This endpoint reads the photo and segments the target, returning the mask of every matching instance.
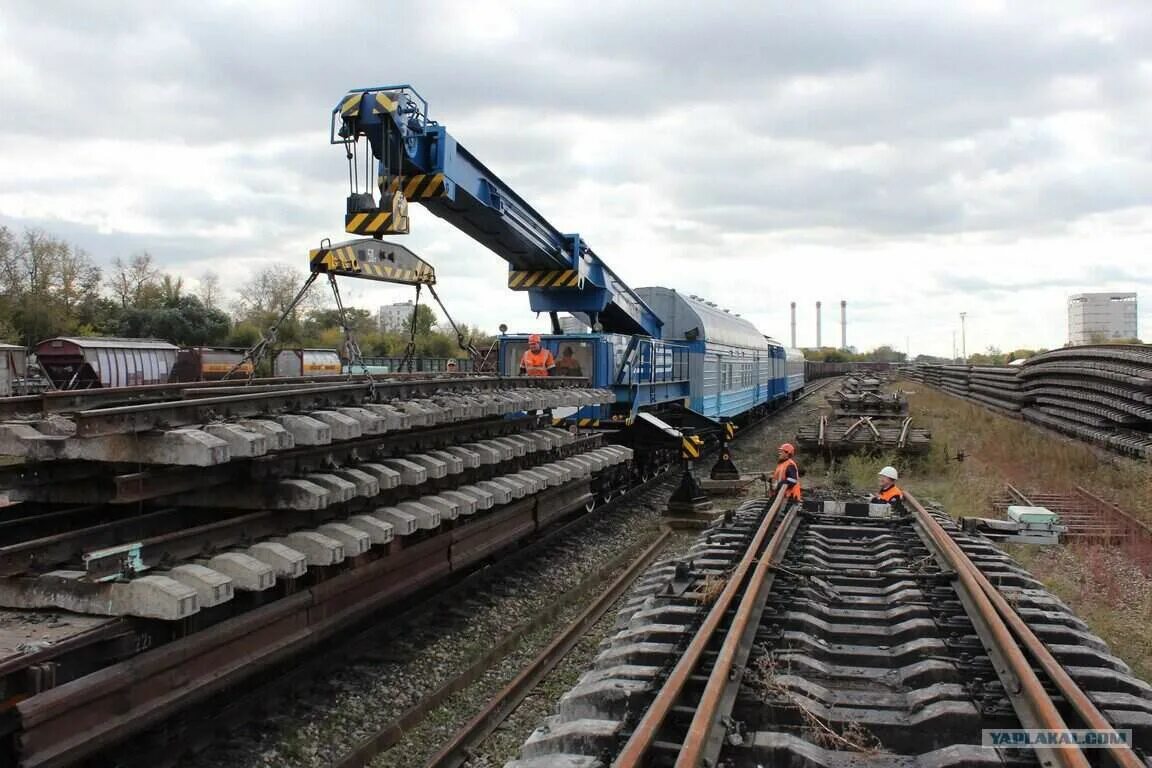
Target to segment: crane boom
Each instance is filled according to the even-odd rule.
[[[408,232],[407,203],[418,202],[497,254],[509,264],[508,288],[527,292],[533,312],[569,312],[587,317],[590,324],[610,333],[638,334],[660,339],[662,322],[640,297],[604,263],[578,234],[565,234],[552,225],[427,114],[427,103],[408,85],[355,89],[344,96],[332,113],[331,143],[344,145],[349,162],[351,188],[345,222],[348,233],[377,237]],[[359,156],[361,138],[366,139],[369,149]]]

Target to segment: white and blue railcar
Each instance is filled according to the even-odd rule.
[[[806,365],[803,353],[800,349],[788,348],[786,352],[785,370],[786,384],[786,396],[791,399],[798,397],[805,384],[806,374]]]
[[[715,420],[727,421],[769,409],[788,395],[785,376],[785,347],[768,339],[749,321],[697,298],[663,287],[638,288],[636,292],[663,322],[662,334],[665,341],[684,340],[689,350],[690,409]]]

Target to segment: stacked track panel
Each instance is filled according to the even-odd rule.
[[[1006,413],[1017,414],[1030,421],[1125,454],[1141,457],[1152,457],[1152,347],[1145,345],[1091,345],[1065,348],[1035,355],[1019,366],[979,366],[923,365],[907,366],[900,371],[903,376],[941,389],[949,393]]]
[[[893,451],[906,455],[922,455],[930,450],[931,436],[926,429],[913,425],[913,420],[908,414],[908,403],[903,393],[885,394],[880,392],[881,382],[877,377],[847,377],[841,388],[826,398],[832,407],[832,414],[822,414],[815,423],[804,425],[798,429],[795,440],[797,449],[807,453],[821,454],[827,457],[864,452]]]
[[[299,579],[311,568],[334,566],[394,541],[427,535],[442,526],[593,475],[631,459],[630,450],[546,426],[532,411],[610,400],[611,392],[574,387],[533,386],[524,382],[485,388],[466,381],[413,383],[392,391],[370,385],[302,386],[209,397],[85,410],[0,424],[7,454],[25,458],[11,473],[9,493],[18,497],[77,495],[73,500],[109,501],[103,505],[57,510],[46,504],[10,506],[4,525],[13,536],[0,550],[0,606],[16,609],[55,608],[90,614],[177,620],[232,600],[236,590],[263,593],[279,581]],[[57,491],[59,472],[72,473],[73,481]],[[114,497],[100,500],[100,488]]]
[[[601,433],[553,429],[548,409],[612,402],[614,393],[556,379],[475,378],[220,386],[119,393],[98,392],[9,403],[0,431],[4,452],[19,459],[7,468],[7,485],[21,502],[7,507],[0,524],[0,662],[0,765],[12,753],[30,765],[52,764],[97,750],[104,739],[144,727],[165,708],[192,703],[315,644],[381,608],[491,558],[569,516],[580,514],[638,482],[630,448],[605,444]],[[65,506],[50,501],[88,498],[95,503]]]
[[[1028,401],[1022,412],[1025,419],[1128,454],[1145,457],[1152,457],[1152,347],[1136,345],[1098,345],[1065,348],[1044,353],[1027,360],[1018,374]]]

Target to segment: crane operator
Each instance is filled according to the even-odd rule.
[[[534,376],[551,376],[556,364],[552,353],[541,346],[541,338],[537,333],[529,336],[529,349],[524,352],[520,362],[519,371],[521,375]]]

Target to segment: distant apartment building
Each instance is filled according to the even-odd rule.
[[[411,319],[414,309],[413,301],[407,301],[379,307],[378,315],[378,325],[381,332],[392,331],[396,332],[403,331],[407,322]]]
[[[1068,302],[1068,337],[1070,345],[1078,345],[1109,342],[1114,340],[1138,338],[1137,303],[1137,293],[1084,293],[1071,296]]]

